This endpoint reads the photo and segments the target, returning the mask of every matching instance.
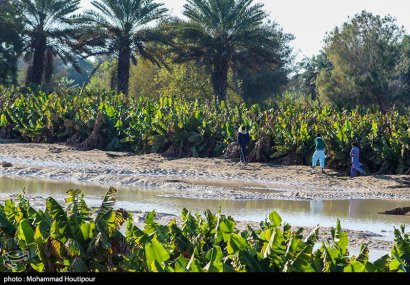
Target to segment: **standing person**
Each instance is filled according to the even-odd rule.
[[[351,178],[355,177],[357,174],[357,172],[364,174],[364,169],[363,171],[362,165],[359,161],[359,157],[360,151],[356,142],[352,142],[351,147],[352,145],[351,153],[350,151],[350,156],[352,160],[351,172],[350,174]]]
[[[237,143],[240,147],[240,162],[247,163],[247,146],[250,141],[250,137],[246,129],[246,127],[242,126],[241,125],[238,132]]]
[[[325,144],[322,138],[320,133],[319,132],[316,136],[315,143],[315,151],[312,157],[312,170],[317,164],[318,159],[320,164],[321,170],[321,172],[324,173],[325,161],[326,156],[325,153]]]

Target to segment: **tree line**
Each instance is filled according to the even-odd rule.
[[[319,54],[295,64],[293,51],[289,44],[295,36],[284,32],[276,22],[270,20],[262,5],[250,0],[186,0],[183,13],[184,19],[171,16],[163,4],[152,0],[91,0],[92,9],[80,12],[80,0],[5,0],[0,5],[0,84],[18,85],[19,61],[26,62],[25,86],[39,86],[47,90],[52,90],[52,79],[58,65],[67,65],[66,71],[74,69],[89,76],[86,81],[109,61],[111,65],[111,88],[128,95],[131,81],[137,81],[140,87],[146,71],[133,74],[133,67],[148,62],[157,75],[159,70],[182,71],[170,80],[188,81],[186,90],[191,89],[194,94],[211,93],[216,101],[226,100],[229,92],[237,94],[245,101],[254,102],[275,98],[288,91],[297,97],[323,104],[345,107],[353,107],[359,105],[375,105],[384,110],[394,105],[407,106],[410,100],[410,38],[391,15],[383,17],[363,11],[350,18],[340,27],[336,27],[325,35],[323,48]],[[194,92],[203,87],[204,82],[209,82],[209,91]],[[90,68],[90,58],[99,59]]]

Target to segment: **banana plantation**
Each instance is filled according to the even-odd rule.
[[[344,11],[332,6],[316,8],[311,2],[308,9],[299,3],[286,13],[279,8],[286,1],[218,0],[157,1],[151,0],[0,0],[0,272],[349,272],[408,272],[410,268],[410,237],[405,228],[409,220],[386,219],[390,232],[371,226],[383,224],[376,215],[408,208],[410,179],[402,175],[410,175],[410,35],[403,24],[391,15],[383,16],[354,8],[352,3],[342,3],[354,13],[339,27],[328,27],[317,55],[310,54],[298,43],[313,43],[319,27],[309,26],[312,18],[328,17],[321,24],[340,18],[334,12]],[[325,240],[318,225],[309,234],[302,228],[295,231],[276,211],[290,218],[275,205],[266,203],[259,226],[242,228],[233,218],[210,206],[199,208],[202,214],[189,211],[189,198],[201,206],[209,199],[214,206],[219,201],[275,201],[309,200],[293,216],[315,222],[329,211],[340,208],[352,221],[351,243],[356,245],[355,232],[375,231],[360,237],[360,243],[376,240],[389,243],[377,259],[370,257],[368,243],[361,245],[359,253],[352,256],[348,233],[341,226],[339,218]],[[150,199],[132,207],[145,213],[143,221],[134,213],[118,207],[116,189],[110,187],[100,207],[89,207],[93,199],[83,193],[93,182],[133,188],[133,198],[142,200],[137,188],[167,190],[167,194],[150,193]],[[161,202],[185,198],[176,211],[182,215],[164,223],[157,221],[155,209],[162,212]],[[33,179],[43,185],[39,198],[44,204],[39,205],[27,194],[14,195],[18,183]],[[276,22],[268,10],[275,11],[275,19],[282,15],[303,28],[304,38],[286,32],[289,27]],[[78,182],[80,186],[55,187],[64,191],[65,200],[55,192],[47,192],[43,178],[60,182]],[[320,154],[321,176],[307,168],[316,149]],[[322,144],[314,145],[318,133],[324,139],[327,167],[335,171],[324,171]],[[233,207],[236,211],[257,209],[261,204],[239,203]],[[360,214],[358,199],[377,201]],[[245,146],[239,147],[239,128],[249,143],[249,157]],[[345,202],[327,209],[322,202],[341,199]],[[135,155],[154,154],[141,164]],[[360,147],[360,154],[349,156],[353,145]],[[362,174],[361,163],[366,177],[354,178],[357,169]],[[119,159],[109,168],[105,166],[123,155],[133,159]],[[95,150],[125,152],[120,154],[103,153]],[[276,167],[278,165],[303,165],[307,167]],[[377,212],[373,205],[383,205],[383,212]],[[86,150],[92,159],[82,161]],[[52,147],[40,144],[60,144],[60,148]],[[171,3],[180,3],[180,13]],[[388,209],[395,203],[403,208]],[[396,7],[400,13],[409,7]],[[229,163],[240,159],[244,164]],[[214,159],[180,159],[188,157]],[[46,200],[44,193],[53,193]]]
[[[409,113],[392,108],[384,112],[368,108],[360,107],[349,110],[343,110],[302,103],[297,103],[283,99],[268,107],[259,105],[233,104],[223,101],[217,104],[213,101],[199,100],[188,100],[178,97],[162,97],[158,99],[142,97],[129,99],[123,93],[68,90],[62,94],[2,87],[0,91],[0,136],[7,138],[19,138],[27,142],[56,143],[65,143],[82,150],[92,149],[129,151],[137,154],[154,153],[175,157],[212,157],[227,156],[234,145],[239,125],[244,125],[249,129],[251,137],[250,154],[250,161],[268,162],[286,164],[308,164],[314,149],[314,139],[317,132],[321,133],[326,144],[327,166],[342,172],[349,168],[349,153],[352,141],[357,141],[361,149],[361,159],[369,173],[384,174],[403,174],[410,170],[410,118]]]
[[[294,233],[289,224],[283,223],[281,217],[275,212],[271,212],[265,220],[260,223],[260,229],[248,228],[239,232],[233,219],[218,212],[214,214],[207,210],[202,216],[183,209],[178,224],[174,218],[166,226],[155,222],[155,211],[149,212],[145,218],[145,224],[140,228],[134,222],[132,213],[114,208],[116,200],[116,190],[110,187],[99,209],[90,209],[84,200],[84,196],[80,190],[68,190],[64,207],[51,197],[46,200],[46,209],[42,211],[33,208],[24,194],[20,194],[16,201],[6,200],[0,207],[0,268],[2,272],[191,272],[407,272],[410,268],[410,239],[403,226],[399,229],[395,229],[395,239],[390,255],[386,254],[373,262],[369,262],[369,251],[366,245],[362,245],[358,256],[350,256],[348,249],[348,234],[342,230],[339,220],[331,232],[331,240],[320,243],[318,249],[313,249],[318,243],[318,226],[307,237],[303,239],[303,227]]]

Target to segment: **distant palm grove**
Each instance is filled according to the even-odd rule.
[[[329,166],[344,170],[348,168],[348,150],[352,141],[358,141],[363,151],[365,166],[373,173],[410,173],[410,37],[392,16],[377,16],[364,10],[346,19],[345,23],[324,35],[324,45],[318,54],[296,62],[297,55],[290,46],[294,36],[285,32],[264,10],[263,5],[250,0],[186,0],[182,18],[170,15],[162,3],[151,0],[93,0],[91,10],[80,9],[80,0],[3,0],[0,4],[0,138],[19,138],[32,142],[66,142],[83,149],[96,148],[133,151],[139,153],[155,152],[175,156],[217,156],[228,153],[239,125],[247,125],[251,135],[251,161],[279,161],[283,163],[307,163],[313,150],[313,135],[320,131],[328,144]]]

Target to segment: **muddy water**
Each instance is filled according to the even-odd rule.
[[[323,226],[334,226],[338,217],[342,220],[342,227],[354,230],[368,230],[382,235],[381,239],[392,240],[393,236],[393,226],[397,227],[403,224],[410,225],[410,216],[396,216],[377,214],[383,211],[399,207],[410,207],[410,201],[380,200],[343,200],[321,201],[316,200],[308,201],[272,200],[217,200],[189,199],[178,197],[173,197],[172,192],[163,190],[141,190],[130,187],[118,187],[118,206],[130,211],[149,211],[154,209],[159,212],[179,215],[183,207],[193,211],[202,212],[206,209],[216,211],[220,206],[224,214],[230,215],[239,220],[256,221],[262,221],[273,210],[277,211],[282,217],[284,221],[296,226],[314,226],[319,224]],[[105,193],[109,187],[107,186],[76,183],[71,183],[9,177],[0,177],[0,192],[4,198],[8,196],[3,194],[21,193],[23,189],[29,194],[39,198],[45,198],[51,195],[57,198],[63,198],[67,190],[75,188],[81,188],[86,195],[87,203],[91,206],[99,206]],[[255,189],[251,191],[268,191],[265,189]]]

